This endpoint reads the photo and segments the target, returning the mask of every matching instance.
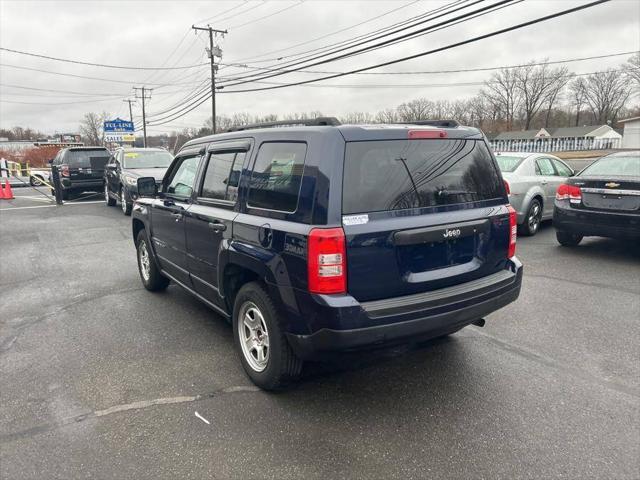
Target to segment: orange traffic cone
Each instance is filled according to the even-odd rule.
[[[4,199],[14,199],[14,197],[10,183],[9,179],[5,179],[5,186],[3,194],[4,194]]]
[[[4,187],[3,186],[2,178],[0,176],[0,199],[5,199]]]

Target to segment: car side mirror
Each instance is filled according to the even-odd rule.
[[[137,185],[138,195],[141,197],[154,198],[158,195],[158,191],[155,178],[153,177],[141,177],[137,179]]]

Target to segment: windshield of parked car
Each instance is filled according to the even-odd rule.
[[[597,160],[581,172],[580,176],[633,176],[640,177],[640,155],[615,155],[603,157]]]
[[[498,155],[497,155],[496,154],[496,159],[498,163],[499,167],[502,172],[514,172],[524,159],[524,157]]]
[[[169,152],[163,151],[148,151],[140,150],[138,151],[129,151],[124,153],[124,163],[123,168],[130,169],[159,168],[167,168],[173,160],[173,156]]]
[[[504,194],[503,182],[483,141],[454,139],[440,140],[407,140],[348,142],[346,150],[343,187],[343,214],[407,209],[412,208],[440,206],[501,198]]]

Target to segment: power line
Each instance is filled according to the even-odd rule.
[[[0,86],[27,90],[58,93],[79,95],[80,96],[91,96],[95,97],[106,96],[114,96],[119,97],[127,94],[113,93],[94,93],[80,92],[60,90],[50,89],[44,89],[40,88],[28,87],[17,85],[0,83]]]
[[[359,72],[354,75],[412,75],[435,74],[463,73],[488,71],[504,69],[509,69],[522,68],[530,66],[550,65],[568,63],[621,56],[630,55],[640,52],[639,50],[593,56],[542,62],[537,62],[522,64],[472,68],[464,69],[442,70],[420,71],[403,71],[381,72]],[[300,70],[295,73],[324,74],[332,74],[345,73],[338,71],[305,70]],[[263,67],[251,67],[245,66],[244,68],[259,70],[274,71],[280,71],[283,69],[274,69]],[[226,77],[218,77],[223,80]]]
[[[360,26],[388,15],[421,1],[422,0],[413,0],[406,4],[370,18],[366,20],[332,32],[303,42],[279,49],[266,52],[256,56],[241,58],[235,62],[243,62],[248,61],[268,55],[288,50],[314,42]],[[277,60],[277,58],[272,59],[266,59],[262,62]],[[280,58],[289,58],[287,56]],[[252,63],[258,63],[257,61]]]
[[[285,70],[281,72],[268,74],[263,76],[247,75],[245,81],[233,81],[225,86],[233,86],[251,82],[253,80],[261,80],[296,72],[298,70],[312,66],[319,65],[336,61],[355,55],[367,52],[377,47],[384,46],[414,37],[419,34],[424,35],[437,28],[451,24],[460,20],[468,21],[470,17],[476,14],[488,11],[497,7],[508,4],[513,3],[515,0],[502,0],[494,4],[479,8],[476,10],[464,13],[452,18],[444,20],[439,23],[427,26],[415,31],[404,34],[398,37],[387,39],[372,45],[365,46],[357,50],[326,59],[317,61],[297,68],[289,68],[291,67],[319,59],[355,47],[377,40],[381,39],[400,32],[405,31],[407,27],[398,29],[394,31],[360,42],[348,47],[341,48],[329,53],[321,54],[304,61],[297,61],[285,66]],[[421,20],[412,26],[423,24],[429,21],[434,20],[468,7],[468,6],[463,6],[439,14],[432,17]],[[469,6],[471,7],[483,0],[477,0]]]
[[[593,7],[611,0],[598,0],[593,2],[545,16],[505,28],[456,43],[393,60],[357,69],[350,71],[314,79],[275,86],[220,92],[221,93],[232,93],[261,91],[277,89],[300,85],[304,85],[320,81],[344,76],[406,61],[462,46],[536,24]],[[189,113],[203,103],[208,100],[206,95],[195,102],[190,108],[183,112],[170,115],[160,119],[156,119],[156,126],[164,123],[168,123]],[[167,122],[159,123],[163,120]]]
[[[484,0],[474,0],[472,4],[464,5],[472,0],[457,0],[448,4],[426,12],[377,31],[358,36],[351,39],[311,50],[306,54],[280,65],[277,67],[286,69],[307,63],[309,64],[299,67],[300,69],[328,62],[333,60],[329,59],[320,62],[312,63],[308,63],[341,52],[402,32],[406,30],[464,9],[482,2]],[[270,76],[265,76],[261,78],[254,74],[237,77],[240,79],[249,79],[253,77],[257,79],[270,78]],[[289,73],[286,70],[277,75]],[[448,20],[450,22],[457,20],[455,18]],[[503,2],[509,2],[514,0],[503,0]],[[439,25],[435,25],[431,27],[434,28]],[[340,59],[339,57],[334,60]]]
[[[1,99],[0,98],[0,102],[5,103],[19,104],[30,105],[38,105],[42,106],[49,105],[69,105],[90,103],[94,103],[108,101],[114,101],[114,98],[108,98],[106,99],[88,100],[82,101],[66,102],[50,103],[32,102],[12,101]]]
[[[585,4],[515,25],[465,40],[434,49],[365,67],[360,68],[349,71],[308,80],[290,83],[277,86],[227,91],[223,93],[253,92],[283,88],[290,86],[302,85],[358,73],[423,57],[469,44],[536,24],[599,5],[611,1],[609,0],[596,0],[596,1]]]
[[[135,82],[129,81],[119,80],[88,76],[52,71],[29,67],[0,63],[0,66],[29,71],[33,71],[41,73],[45,73],[54,75],[93,80],[131,85]],[[150,85],[160,85],[156,88],[160,88],[164,86],[173,86],[188,85],[192,84],[188,82],[186,83],[168,83],[164,84],[150,83]],[[207,63],[202,65],[208,65]]]
[[[238,29],[253,23],[255,23],[264,19],[269,18],[285,11],[303,4],[305,0],[299,0],[298,3],[288,6],[282,9],[267,15],[236,25],[228,28],[233,29]]]
[[[195,22],[193,23],[202,23],[206,22],[215,18],[217,19],[220,16],[222,16],[227,13],[241,7],[246,5],[249,2],[245,0],[245,1],[220,13],[213,16],[202,19]],[[231,18],[235,15],[231,15],[233,16],[227,18]]]
[[[353,88],[360,89],[377,88],[381,89],[388,88],[427,88],[450,87],[480,86],[482,85],[498,83],[493,81],[474,81],[472,82],[452,82],[433,84],[346,84],[312,84],[298,85],[302,87],[329,88]],[[594,72],[576,73],[570,73],[561,76],[568,78],[592,75],[602,73],[604,71],[592,71]],[[258,81],[254,83],[273,85],[286,85],[285,83]],[[626,70],[623,68],[613,70],[622,72]]]
[[[57,61],[68,63],[115,69],[138,70],[182,70],[194,68],[202,66],[207,64],[188,65],[177,67],[142,67],[122,66],[96,63],[80,61],[55,57],[39,54],[11,49],[0,46],[0,50],[23,55]]]

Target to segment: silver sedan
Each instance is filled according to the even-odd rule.
[[[567,178],[574,175],[574,171],[560,159],[552,155],[543,153],[509,152],[496,153],[496,157],[504,179],[508,185],[510,203],[517,212],[518,226],[518,234],[530,236],[536,234],[542,220],[552,219],[555,194],[559,185],[565,182]]]

